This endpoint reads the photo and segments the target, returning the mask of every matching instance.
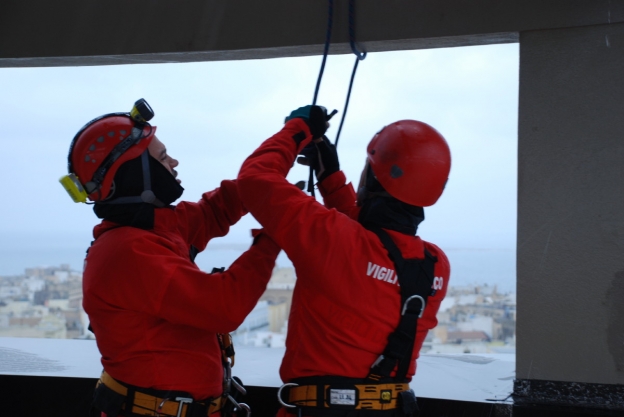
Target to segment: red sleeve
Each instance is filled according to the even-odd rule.
[[[203,194],[201,199],[198,203],[186,202],[180,202],[176,207],[176,213],[178,217],[179,230],[188,244],[194,246],[201,251],[205,249],[208,242],[211,238],[224,236],[228,233],[230,226],[235,224],[247,211],[244,207],[238,195],[236,180],[223,180],[219,188]]]
[[[305,193],[289,182],[285,178],[293,165],[298,152],[313,139],[306,123],[300,119],[292,119],[285,124],[282,130],[265,141],[242,165],[237,181],[240,198],[244,204],[268,233],[289,255],[292,261],[297,262],[292,257],[305,252],[305,247],[312,244],[315,237],[310,226],[313,222],[312,217],[325,213],[327,209]],[[298,143],[295,138],[305,138]],[[307,233],[302,233],[302,228],[306,229]]]
[[[299,150],[308,144],[312,138],[309,129],[302,119],[294,119],[287,122],[281,131],[265,141],[242,165],[237,181],[240,197],[244,204],[273,239],[287,254],[289,258],[297,268],[307,271],[306,276],[298,276],[298,285],[327,285],[328,291],[338,299],[345,290],[346,283],[332,283],[330,274],[324,274],[331,264],[340,265],[345,261],[340,254],[344,251],[361,251],[361,236],[371,233],[361,227],[357,222],[335,209],[329,209],[286,180],[286,176],[293,165]],[[298,144],[293,136],[306,137]],[[348,198],[353,206],[354,198],[351,194]],[[307,276],[314,276],[314,280],[307,281]],[[343,186],[344,191],[348,192],[350,186]]]
[[[159,314],[171,321],[192,325],[220,333],[235,331],[251,311],[265,290],[275,265],[275,260],[280,250],[273,240],[264,233],[256,238],[254,245],[244,253],[224,272],[212,274],[199,273],[189,265],[181,265],[174,271],[174,275],[167,286]],[[183,280],[176,279],[178,275],[187,276],[189,285]],[[186,308],[180,309],[179,305],[186,305]],[[168,298],[175,301],[172,303],[167,302]]]
[[[326,208],[334,208],[343,213],[348,215],[352,219],[357,220],[359,212],[360,211],[356,204],[356,194],[351,183],[346,184],[346,177],[342,171],[337,171],[326,178],[318,184],[318,188],[323,198]]]
[[[235,330],[254,307],[264,291],[272,273],[280,248],[265,234],[258,236],[253,246],[245,252],[223,273],[208,274],[200,270],[186,258],[182,257],[159,237],[153,234],[146,234],[140,239],[132,239],[117,245],[100,261],[105,262],[109,259],[117,259],[115,263],[103,266],[113,278],[106,284],[116,288],[110,303],[137,311],[183,326],[190,326],[214,332],[229,332]],[[100,268],[98,264],[94,263],[93,268]],[[115,230],[108,233],[120,233]]]

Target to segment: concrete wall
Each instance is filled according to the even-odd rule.
[[[517,378],[616,384],[624,384],[624,46],[624,23],[581,28],[526,32],[520,36],[519,193],[517,262],[518,280],[517,360]]]

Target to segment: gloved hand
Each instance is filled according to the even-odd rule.
[[[322,137],[329,126],[328,122],[329,118],[325,107],[313,105],[308,105],[299,108],[291,112],[290,115],[285,118],[285,122],[295,118],[300,118],[304,120],[310,129],[311,132],[314,139]]]
[[[335,172],[339,171],[340,167],[337,151],[335,145],[332,144],[326,136],[323,136],[322,140],[312,142],[301,151],[301,155],[304,157],[298,157],[297,162],[303,165],[311,166],[315,173],[317,180],[320,182]]]

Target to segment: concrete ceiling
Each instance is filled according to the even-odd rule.
[[[0,67],[29,67],[107,65],[141,63],[252,59],[322,54],[327,24],[328,2],[317,0],[132,0],[71,0],[55,1],[33,0],[5,0],[0,3]],[[368,52],[518,42],[518,32],[546,29],[585,26],[624,21],[624,2],[608,0],[426,0],[418,1],[396,0],[356,0],[356,38]],[[330,53],[349,53],[348,20],[348,1],[335,0],[333,41]]]

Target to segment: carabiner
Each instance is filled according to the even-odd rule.
[[[237,381],[237,377],[232,377],[231,380],[231,382],[235,389],[241,393],[242,395],[246,395],[246,389]]]
[[[224,363],[223,368],[224,372],[223,377],[224,378],[223,383],[223,391],[229,393],[231,389],[232,375],[231,371],[231,367],[229,363]]]
[[[421,318],[424,312],[426,305],[426,303],[422,296],[416,295],[414,295],[410,297],[405,301],[401,314],[401,315],[405,315],[406,312],[408,308],[409,304],[412,299],[419,299],[421,302],[421,309],[419,313],[418,318]]]
[[[228,393],[227,398],[235,407],[233,411],[236,412],[237,409],[241,409],[245,410],[246,414],[246,417],[251,417],[251,410],[249,406],[245,403],[239,403],[229,394]]]
[[[278,390],[277,394],[278,402],[283,406],[289,408],[295,408],[298,406],[294,405],[288,404],[283,401],[281,397],[282,390],[286,387],[289,386],[298,386],[298,384],[294,383],[284,383]]]

